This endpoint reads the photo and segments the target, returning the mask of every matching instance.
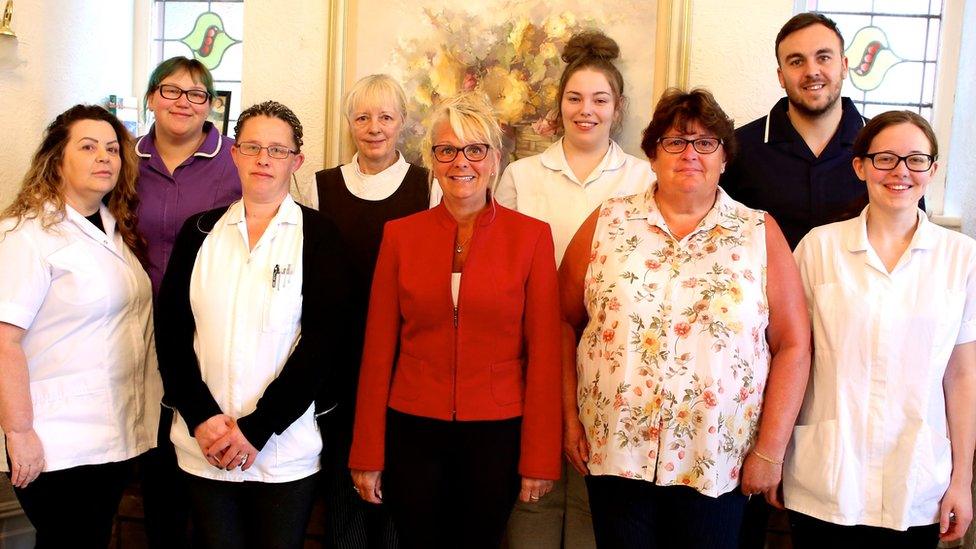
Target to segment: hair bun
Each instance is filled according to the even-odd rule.
[[[599,31],[585,31],[573,35],[565,46],[561,59],[568,64],[572,63],[584,58],[600,58],[611,61],[619,57],[620,50],[618,44],[611,38]]]

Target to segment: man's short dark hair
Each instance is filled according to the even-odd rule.
[[[778,49],[781,42],[788,36],[793,33],[808,27],[819,24],[824,26],[835,33],[840,42],[841,48],[840,53],[843,55],[845,44],[844,38],[833,20],[821,14],[812,12],[806,12],[795,15],[785,23],[776,36],[774,52],[778,65],[779,63]]]

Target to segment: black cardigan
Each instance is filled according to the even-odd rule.
[[[329,411],[337,405],[334,377],[337,371],[348,369],[349,354],[346,321],[349,307],[346,294],[349,277],[346,258],[338,231],[333,223],[313,210],[300,205],[303,221],[303,270],[301,324],[301,337],[277,378],[268,385],[252,413],[237,420],[239,428],[252,445],[261,450],[273,433],[279,435],[305,412],[314,399],[317,412]],[[178,235],[159,293],[155,315],[157,352],[164,389],[163,404],[178,410],[188,426],[191,436],[198,425],[222,411],[202,379],[193,344],[195,325],[189,298],[190,278],[200,247],[228,206],[193,215],[185,222]]]

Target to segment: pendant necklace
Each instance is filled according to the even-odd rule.
[[[457,254],[461,254],[463,250],[464,246],[466,246],[470,241],[473,236],[473,234],[467,238],[464,242],[458,242],[456,239],[455,244],[456,244],[455,251]]]

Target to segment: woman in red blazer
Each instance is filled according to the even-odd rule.
[[[353,444],[349,463],[357,489],[366,501],[388,505],[405,547],[498,547],[516,496],[530,503],[548,492],[560,473],[561,434],[558,294],[552,237],[547,224],[498,205],[487,191],[498,177],[501,134],[485,96],[467,92],[440,104],[429,119],[424,151],[426,163],[445,194],[437,208],[387,223],[374,275],[358,395]]]

